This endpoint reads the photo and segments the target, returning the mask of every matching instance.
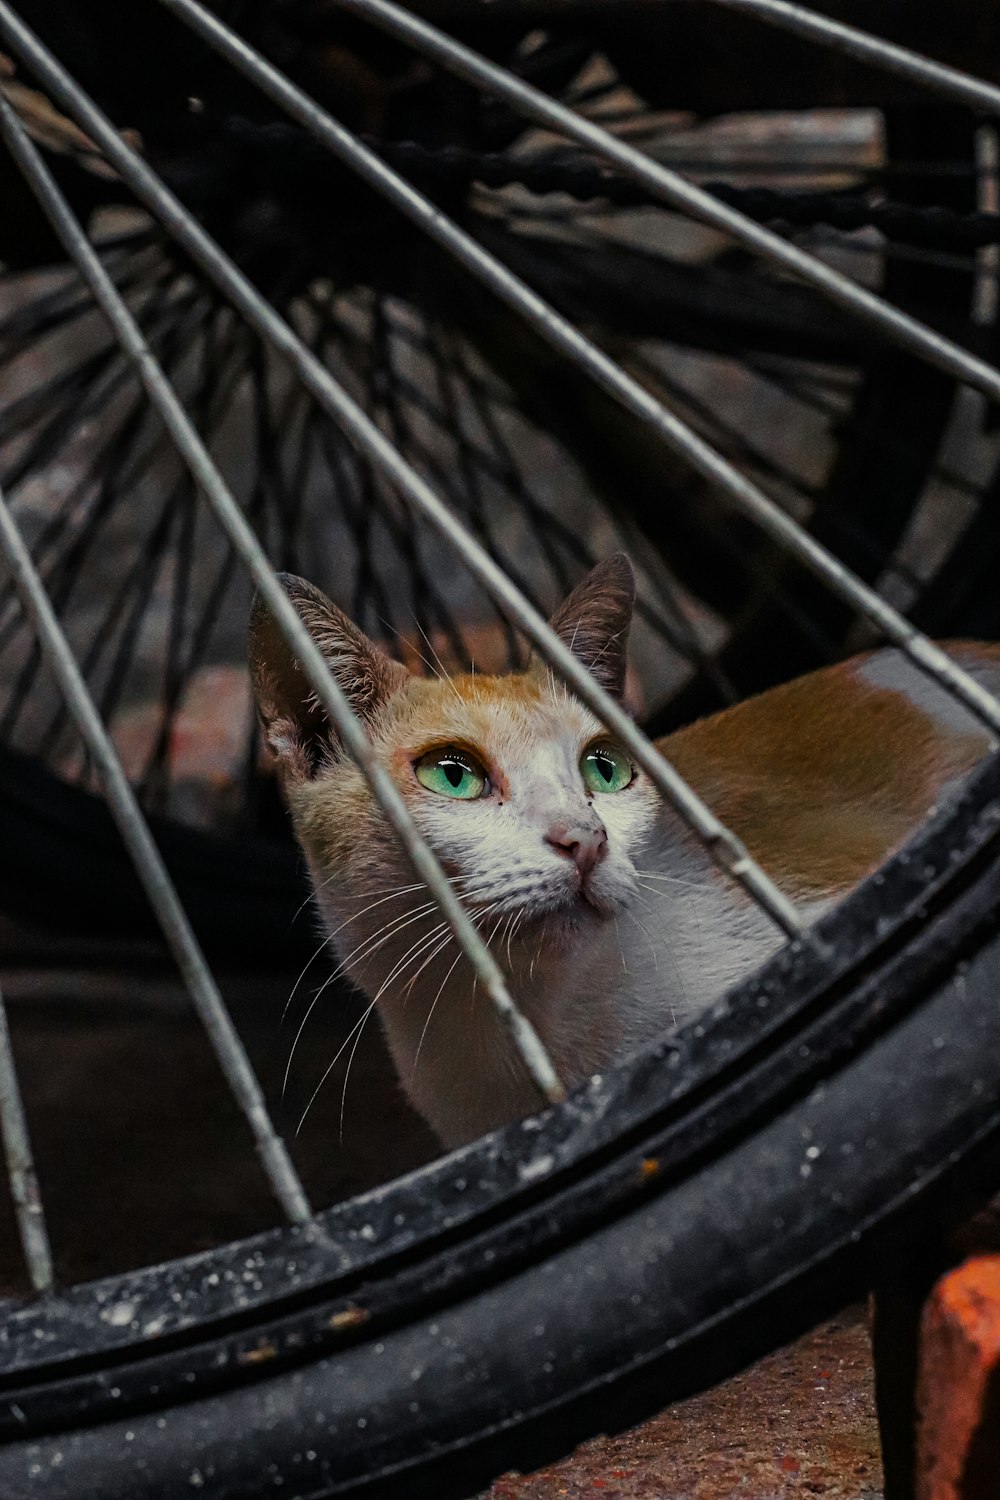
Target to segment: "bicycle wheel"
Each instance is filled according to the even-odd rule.
[[[858,1292],[924,1213],[940,1223],[966,1204],[960,1190],[995,1169],[997,1021],[992,999],[996,965],[995,766],[987,767],[955,811],[968,836],[959,850],[952,816],[844,907],[822,932],[838,960],[821,964],[791,952],[675,1044],[597,1081],[561,1110],[498,1134],[412,1176],[319,1217],[317,1234],[281,1230],[204,1256],[63,1293],[55,1304],[12,1313],[5,1328],[7,1428],[0,1469],[11,1496],[33,1493],[170,1496],[187,1483],[219,1495],[466,1494],[504,1468],[544,1463],[595,1430],[614,1430],[734,1370]]]
[[[160,913],[255,1131],[274,1189],[297,1226],[8,1308],[2,1332],[7,1427],[0,1462],[6,1494],[174,1495],[186,1486],[220,1495],[461,1494],[505,1467],[551,1458],[597,1426],[618,1427],[744,1363],[867,1282],[883,1255],[924,1215],[957,1213],[994,1172],[997,1131],[995,963],[997,761],[991,755],[894,859],[812,929],[768,878],[668,775],[618,709],[566,661],[567,654],[407,465],[233,265],[213,247],[5,4],[0,6],[0,35],[149,207],[164,213],[181,249],[213,277],[255,330],[279,344],[316,399],[446,539],[535,644],[630,745],[659,788],[716,840],[737,880],[795,940],[708,1015],[549,1110],[339,1207],[311,1216],[274,1131],[267,1129],[198,955],[148,846],[113,749],[87,715],[87,692],[45,593],[4,507],[4,550],[62,680]],[[882,632],[996,730],[1000,707],[937,657],[889,605],[660,406],[550,312],[541,317],[522,287],[420,201],[410,200],[415,222],[429,225],[545,336],[662,433],[779,546],[832,587],[852,618]],[[4,105],[5,132],[122,339],[131,338],[128,306],[100,276],[71,211]],[[868,326],[936,359],[949,378],[998,400],[1000,377],[980,360],[863,300]],[[509,98],[510,78],[379,0],[351,0],[350,7]],[[229,540],[262,588],[283,597],[217,469],[201,468],[201,483]],[[295,111],[308,108],[191,0],[164,3]],[[205,449],[148,360],[144,388],[188,461],[202,465]],[[599,136],[592,142],[652,190],[684,192]],[[33,1222],[29,1156],[15,1175],[27,1247]],[[732,231],[781,262],[787,249],[737,218]],[[320,668],[309,680],[339,726],[338,702]],[[344,153],[398,194],[353,142]],[[829,293],[859,311],[849,284],[822,280]],[[549,107],[531,90],[516,95],[537,120]],[[328,118],[312,121],[325,147],[341,139]]]

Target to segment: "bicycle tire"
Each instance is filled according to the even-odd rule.
[[[321,1239],[279,1230],[206,1255],[72,1290],[11,1315],[5,1329],[0,1485],[5,1496],[153,1500],[204,1485],[213,1496],[462,1496],[505,1469],[553,1460],[596,1429],[617,1430],[738,1369],[869,1285],[918,1216],[959,1214],[995,1169],[1000,1138],[1000,1015],[993,1000],[1000,973],[1000,760],[991,756],[953,806],[818,928],[819,945],[787,949],[697,1025],[579,1092],[567,1105],[487,1138],[427,1168],[320,1216]]]

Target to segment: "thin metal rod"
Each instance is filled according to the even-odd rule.
[[[232,1091],[251,1128],[269,1182],[288,1218],[294,1223],[305,1223],[312,1216],[307,1196],[285,1146],[271,1122],[260,1085],[104,725],[5,498],[0,489],[0,548],[46,661],[61,688],[70,711],[100,773],[112,813]],[[74,260],[89,282],[96,267],[105,290],[125,308],[105,269],[71,213],[40,156],[5,97],[0,92],[0,134],[30,183]],[[84,258],[68,230],[72,224],[88,253]],[[127,313],[136,338],[143,341],[137,326]]]
[[[449,251],[564,354],[650,426],[694,467],[720,488],[735,505],[903,651],[923,670],[955,695],[995,731],[1000,731],[1000,702],[857,577],[751,481],[571,324],[295,85],[194,0],[161,0],[368,182]],[[340,5],[366,14],[374,6],[391,31],[430,40],[435,58],[446,63],[458,56],[455,71],[508,95],[532,112],[556,111],[556,128],[579,127],[593,133],[597,145],[617,149],[620,143],[532,88],[385,0],[335,0]],[[948,349],[961,369],[950,371],[962,378],[967,366],[975,366],[1000,401],[1000,373],[907,318],[918,335]],[[623,738],[664,794],[689,816],[639,753],[635,734],[626,737],[618,719],[594,708]],[[546,658],[565,677],[563,664],[551,649],[551,632],[544,641],[531,633],[526,615],[512,614]],[[879,317],[906,317],[844,278],[836,277],[851,292],[874,302]],[[659,173],[665,170],[625,147],[629,165]],[[708,198],[713,207],[755,233],[761,227]],[[465,552],[470,567],[492,593],[486,574]],[[810,256],[795,252],[810,269],[828,270]],[[761,902],[787,931],[791,930],[764,898]],[[687,191],[690,186],[674,174],[665,174]],[[793,249],[772,235],[781,249]],[[7,6],[0,2],[0,22]]]
[[[0,548],[46,660],[64,694],[68,706],[102,778],[111,811],[233,1093],[250,1126],[270,1185],[291,1223],[304,1223],[312,1216],[308,1200],[286,1148],[272,1125],[261,1089],[158,850],[93,701],[6,500],[0,490]],[[0,122],[5,107],[0,95]]]
[[[395,783],[377,759],[366,734],[322,654],[281,585],[265,553],[87,237],[34,146],[9,107],[0,98],[0,125],[4,137],[54,228],[90,288],[198,486],[254,581],[344,742],[365,775],[418,876],[428,887],[501,1017],[543,1099],[557,1103],[566,1093],[533,1026],[514,1004],[502,974],[433,853],[420,834]],[[255,1122],[271,1149],[280,1148],[285,1166],[282,1182],[286,1194],[294,1184],[300,1197],[301,1218],[308,1214],[308,1206],[289,1159],[272,1128],[257,1084],[119,763],[11,518],[7,511],[0,542],[14,552],[42,638],[58,667],[67,702],[86,732],[104,773],[113,810],[118,804],[122,829],[141,875],[154,886],[164,927],[191,977],[207,1026],[217,1033],[230,1082],[245,1108],[255,1107]],[[246,295],[261,300],[246,282]]]
[[[18,1080],[4,999],[0,993],[0,1128],[21,1245],[33,1288],[40,1293],[50,1290],[54,1280],[52,1259],[42,1200],[33,1158],[24,1106]]]
[[[768,24],[827,46],[884,71],[890,72],[981,112],[1000,116],[1000,87],[903,46],[785,0],[712,0],[728,9],[748,13]]]
[[[716,817],[564,644],[418,473],[412,469],[373,422],[132,149],[42,43],[0,0],[0,32],[100,147],[128,185],[196,260],[255,329],[286,357],[320,406],[339,423],[352,442],[376,464],[437,532],[453,546],[474,575],[572,689],[616,735],[661,792],[702,839],[715,863],[728,872],[789,936],[801,936],[807,924],[796,908],[751,858],[744,845]],[[304,627],[274,577],[249,528],[246,560],[301,662],[316,663],[317,677],[307,673],[337,723],[342,701],[329,691],[336,688]],[[628,385],[650,402],[654,418],[696,442],[742,486],[742,477],[636,385]],[[376,792],[397,831],[411,826],[393,783],[386,778]],[[348,748],[363,767],[368,741],[351,714]],[[604,357],[567,324],[573,346],[601,361]],[[433,858],[425,844],[403,839],[412,859]],[[455,234],[460,233],[423,199],[420,206]],[[1000,705],[987,698],[987,707],[1000,727]],[[552,310],[535,298],[543,318],[557,319]],[[762,494],[759,502],[792,525]],[[519,296],[532,296],[520,282],[510,279]],[[604,361],[616,379],[628,379],[609,361]],[[175,421],[170,430],[179,447],[181,428]],[[436,881],[433,891],[444,911],[446,906]],[[375,790],[378,767],[372,764],[370,778]],[[237,509],[232,524],[244,525]],[[464,928],[465,912],[460,906],[457,911]],[[508,276],[503,267],[491,261],[501,275]],[[953,665],[942,655],[946,670]]]

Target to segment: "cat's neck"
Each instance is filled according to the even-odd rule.
[[[780,935],[749,903],[739,901],[697,844],[673,835],[652,839],[650,856],[639,861],[638,888],[632,904],[613,918],[600,918],[585,909],[570,931],[558,923],[522,924],[511,933],[504,919],[483,921],[480,928],[507,976],[513,996],[537,1030],[565,1084],[570,1088],[700,1011],[777,947]],[[346,909],[327,913],[346,969],[376,1005],[404,1088],[447,1145],[454,1146],[539,1107],[537,1095],[497,1013],[475,983],[472,971],[433,909],[423,910],[427,898],[399,895],[353,916]]]

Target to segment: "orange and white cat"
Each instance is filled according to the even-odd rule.
[[[389,657],[313,586],[286,574],[285,588],[367,729],[372,744],[507,975],[512,993],[540,1035],[568,1087],[694,1016],[764,960],[782,941],[774,925],[713,864],[706,851],[592,714],[537,661],[513,675],[420,677]],[[343,967],[377,1006],[403,1088],[446,1145],[454,1146],[538,1108],[534,1087],[433,902],[413,875],[359,770],[346,754],[269,613],[258,602],[250,626],[250,661],[259,711],[313,879],[317,905]],[[681,730],[658,746],[787,893],[816,916],[877,867],[984,753],[991,740],[981,723],[894,650],[882,650],[812,674]],[[564,602],[550,623],[611,694],[622,694],[634,590],[632,568],[621,554],[597,566]],[[1000,647],[958,645],[951,653],[990,687],[1000,687]]]

